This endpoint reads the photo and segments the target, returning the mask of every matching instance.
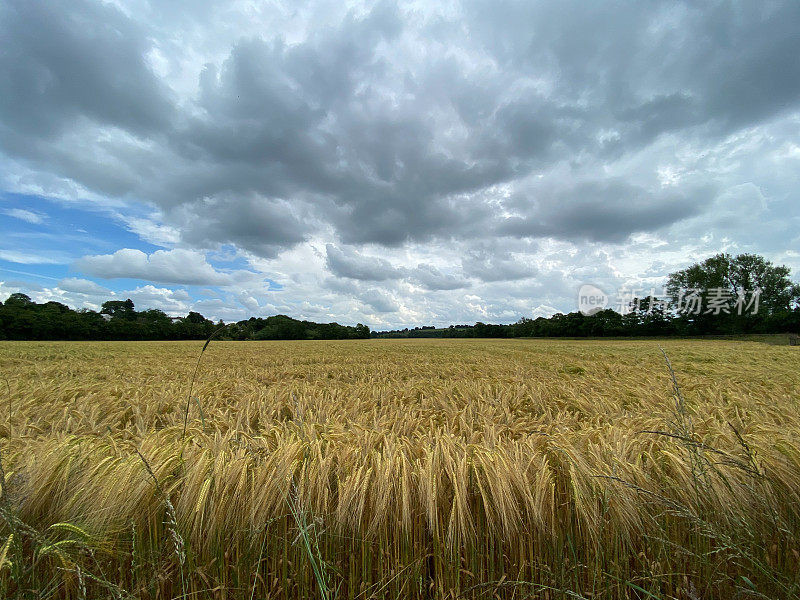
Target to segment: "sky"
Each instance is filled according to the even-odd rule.
[[[590,283],[606,291],[662,289],[667,274],[719,252],[753,252],[800,271],[800,2],[615,2],[495,0],[393,3],[122,0],[107,2],[4,0],[0,5],[0,300],[15,292],[95,310],[108,299],[132,299],[138,309],[157,308],[177,317],[193,310],[217,321],[280,314],[317,321],[366,324],[374,329],[483,322],[503,322],[576,310],[578,287]]]

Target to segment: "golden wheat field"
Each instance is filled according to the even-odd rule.
[[[0,343],[0,434],[3,468],[0,591],[4,597],[37,598],[618,598],[668,598],[797,597],[800,559],[800,352],[795,348],[743,342],[662,341],[680,389],[678,394],[658,343],[651,341],[460,340],[357,340],[338,342],[211,342],[189,390],[203,342]]]

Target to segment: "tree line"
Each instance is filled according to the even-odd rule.
[[[13,340],[165,340],[206,339],[219,328],[218,339],[241,340],[361,339],[372,337],[446,338],[681,336],[758,333],[800,333],[800,285],[791,281],[788,267],[774,265],[760,256],[751,254],[719,254],[668,276],[662,299],[655,296],[633,297],[623,311],[605,308],[588,313],[578,311],[533,319],[525,317],[512,324],[452,325],[446,328],[425,326],[408,329],[373,332],[365,325],[350,326],[297,320],[284,315],[248,319],[229,324],[215,323],[196,312],[189,312],[185,317],[173,318],[158,309],[137,311],[132,300],[103,302],[100,312],[84,309],[74,310],[59,302],[34,303],[28,295],[16,292],[0,304],[0,339]]]
[[[452,325],[446,329],[428,326],[374,333],[372,337],[411,338],[602,337],[732,335],[754,333],[800,333],[800,285],[791,281],[789,267],[774,265],[760,256],[752,254],[733,255],[722,253],[668,275],[662,299],[656,296],[632,297],[622,311],[606,308],[587,314],[578,311],[533,319],[524,317],[514,324],[488,324],[479,322],[474,325]]]
[[[74,310],[59,302],[36,303],[26,294],[16,293],[0,303],[0,339],[11,340],[179,340],[206,339],[221,327],[217,339],[253,340],[320,339],[350,339],[371,337],[369,328],[361,324],[354,327],[331,323],[322,324],[296,320],[284,315],[249,319],[226,325],[222,322],[215,323],[196,312],[189,312],[185,317],[173,318],[158,309],[136,311],[132,300],[104,302],[99,312],[85,309]]]

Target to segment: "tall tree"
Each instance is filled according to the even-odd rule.
[[[109,315],[113,318],[120,318],[126,320],[135,320],[136,316],[132,300],[128,299],[124,301],[108,301],[103,303],[101,309],[100,313]]]
[[[767,314],[791,310],[800,299],[800,286],[790,280],[790,269],[785,266],[776,266],[759,255],[751,254],[741,254],[734,257],[726,253],[721,253],[669,275],[667,285],[667,292],[671,299],[673,307],[687,309],[698,314],[741,313],[750,303],[750,312],[755,309],[754,294],[758,294],[758,312]]]
[[[14,293],[9,296],[5,302],[5,306],[10,307],[14,306],[19,307],[24,307],[31,306],[34,304],[30,297],[23,293]]]
[[[726,253],[721,253],[669,275],[667,289],[673,307],[679,314],[675,322],[676,332],[693,335],[715,333],[777,332],[791,330],[798,310],[792,310],[800,298],[800,287],[790,279],[790,269],[785,266],[777,266],[760,256],[752,254],[741,254],[734,257]]]

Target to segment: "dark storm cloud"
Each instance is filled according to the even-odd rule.
[[[398,245],[410,239],[423,239],[471,225],[475,218],[453,203],[450,196],[477,190],[508,177],[513,171],[501,156],[478,160],[478,152],[486,154],[485,145],[475,142],[484,132],[477,132],[471,143],[477,150],[457,149],[458,156],[450,156],[434,140],[441,125],[424,104],[426,91],[414,80],[393,84],[396,89],[360,88],[374,80],[384,85],[390,66],[375,56],[375,45],[397,31],[396,15],[383,9],[361,21],[348,21],[326,38],[291,47],[279,42],[248,40],[238,43],[220,70],[208,65],[201,76],[200,102],[205,115],[190,122],[176,137],[180,153],[212,165],[229,165],[221,172],[216,168],[192,182],[210,187],[210,193],[252,190],[274,195],[315,196],[326,217],[335,224],[345,242]],[[394,107],[395,93],[413,97],[407,103]],[[378,29],[363,35],[365,24],[374,24]],[[202,191],[189,189],[190,195]]]
[[[77,0],[66,2],[32,2],[11,0],[0,5],[0,90],[0,119],[8,134],[24,148],[25,140],[50,139],[84,119],[125,129],[135,135],[152,134],[167,127],[172,115],[172,107],[165,87],[146,65],[145,56],[149,46],[143,30],[112,5]]]
[[[391,313],[397,311],[401,306],[389,295],[377,289],[371,289],[361,294],[360,299],[366,306],[378,313]]]
[[[207,247],[222,243],[230,243],[258,255],[269,257],[278,253],[281,249],[301,242],[308,227],[296,214],[296,209],[288,202],[271,198],[220,196],[174,207],[168,214],[175,220],[181,223],[184,239],[188,242],[200,247]]]
[[[326,247],[327,265],[330,271],[336,276],[365,281],[382,281],[401,278],[404,274],[401,270],[394,267],[387,260],[376,257],[363,256],[359,252],[342,250],[328,243]]]
[[[437,267],[422,262],[412,269],[395,267],[388,261],[379,257],[364,255],[350,248],[338,248],[329,243],[326,247],[326,265],[331,273],[339,277],[362,281],[380,281],[409,280],[431,291],[442,290],[453,290],[469,286],[469,281],[459,276],[441,272]]]
[[[507,252],[497,248],[471,248],[462,260],[462,267],[465,274],[485,282],[515,281],[530,278],[538,274],[535,266],[524,260],[516,259]]]
[[[607,242],[620,242],[633,233],[656,230],[699,213],[704,202],[710,200],[708,192],[695,190],[697,195],[689,197],[678,194],[654,193],[620,180],[586,182],[563,190],[532,190],[530,198],[524,197],[518,199],[514,204],[522,209],[523,214],[499,220],[496,231],[500,235],[508,235],[520,237],[549,237]]]
[[[525,75],[558,74],[555,93],[564,101],[587,109],[592,119],[614,125],[629,124],[653,134],[712,121],[729,129],[760,120],[797,106],[800,89],[800,63],[795,60],[800,44],[797,27],[800,22],[800,4],[793,2],[649,2],[623,1],[589,4],[575,0],[548,3],[507,0],[480,0],[464,4],[472,32],[481,40],[484,49],[503,66]]]
[[[469,281],[459,276],[443,273],[437,268],[431,265],[422,263],[413,269],[410,274],[412,279],[416,281],[429,290],[452,290],[464,288],[469,286]]]
[[[203,4],[203,17],[171,37],[162,8],[141,13],[92,2],[12,2],[0,6],[0,143],[6,157],[45,177],[60,176],[101,195],[154,205],[190,246],[212,248],[227,242],[261,257],[272,257],[324,230],[345,244],[397,247],[410,242],[437,243],[508,237],[623,242],[631,233],[661,229],[711,208],[696,187],[664,191],[648,165],[613,179],[604,171],[608,163],[630,157],[667,136],[700,146],[798,109],[800,92],[800,3],[617,2],[613,3],[477,1],[462,3],[451,16],[384,3],[337,13],[311,3],[301,9],[310,24],[303,34],[282,36],[279,29],[254,29],[225,41],[216,37],[213,3]],[[369,263],[332,245],[327,252],[327,266],[337,276],[378,281],[405,276],[433,289],[455,289],[464,285],[464,278],[406,264],[402,273],[386,261]],[[193,45],[180,59],[201,54],[205,43],[224,49],[212,55],[188,88],[154,72],[149,55],[161,42],[164,49]],[[491,281],[523,279],[533,272],[498,249],[499,255],[465,258],[465,275]],[[532,177],[558,168],[574,184],[542,188],[529,185]],[[180,68],[166,55],[172,73]]]

